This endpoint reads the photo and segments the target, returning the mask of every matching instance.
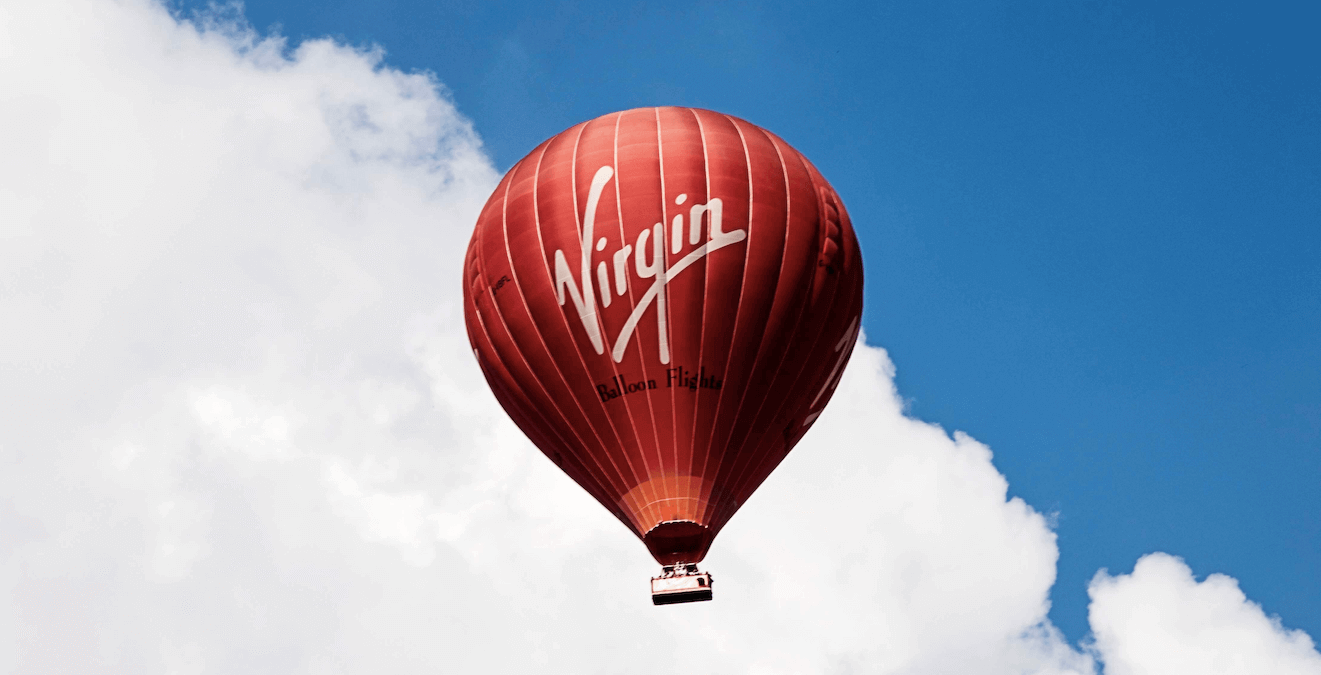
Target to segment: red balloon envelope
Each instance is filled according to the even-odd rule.
[[[546,141],[508,171],[480,215],[466,256],[464,297],[467,331],[481,367],[500,404],[543,452],[637,535],[662,565],[700,562],[715,536],[816,420],[832,394],[854,346],[860,325],[863,279],[859,245],[839,197],[813,165],[780,138],[744,120],[705,110],[665,107],[624,111],[579,124]]]

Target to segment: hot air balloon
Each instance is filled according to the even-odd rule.
[[[862,256],[846,210],[836,192],[811,163],[776,135],[740,119],[706,110],[662,106],[623,111],[581,123],[542,143],[508,171],[480,213],[463,266],[465,320],[473,351],[500,405],[543,453],[639,537],[663,569],[651,582],[655,604],[711,599],[711,576],[696,570],[720,530],[812,426],[832,395],[857,340],[863,300]]]

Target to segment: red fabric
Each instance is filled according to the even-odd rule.
[[[545,454],[637,534],[662,564],[701,561],[716,534],[806,432],[829,399],[856,340],[862,307],[862,261],[854,232],[838,195],[808,161],[778,137],[748,122],[710,111],[667,107],[627,110],[577,125],[543,143],[508,172],[480,214],[465,263],[465,317],[473,350],[498,400],[522,430]],[[583,268],[584,245],[590,255],[587,275]]]

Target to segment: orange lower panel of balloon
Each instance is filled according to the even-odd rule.
[[[655,477],[638,485],[620,499],[620,506],[629,517],[653,556],[663,565],[700,562],[706,554],[715,535],[715,531],[705,519],[712,486],[710,481],[698,476],[670,476]]]

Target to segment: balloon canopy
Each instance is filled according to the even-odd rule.
[[[498,401],[538,448],[638,536],[662,565],[700,562],[719,531],[809,429],[832,396],[858,335],[863,297],[862,260],[854,231],[839,196],[813,165],[780,138],[743,120],[707,110],[665,107],[626,110],[579,124],[547,140],[509,170],[481,212],[465,258],[465,319],[473,350]]]

